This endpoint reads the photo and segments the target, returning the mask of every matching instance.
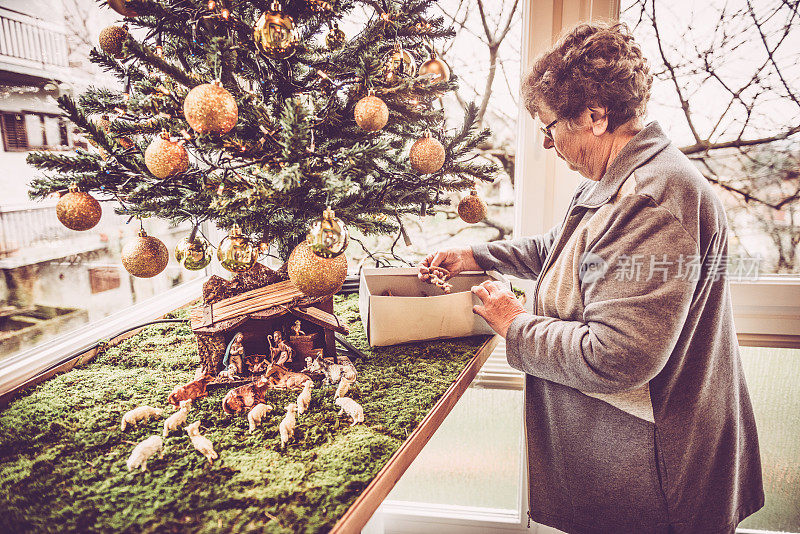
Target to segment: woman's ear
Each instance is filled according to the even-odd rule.
[[[607,108],[600,106],[589,106],[588,111],[593,134],[598,137],[604,134],[608,129],[608,125]]]

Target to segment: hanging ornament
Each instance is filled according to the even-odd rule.
[[[60,197],[56,207],[56,215],[60,222],[66,227],[72,230],[79,231],[85,231],[94,227],[99,221],[102,214],[102,210],[99,202],[88,193],[79,191],[77,185],[73,185],[69,187],[69,192]]]
[[[388,108],[384,101],[374,95],[374,91],[370,90],[367,96],[359,100],[355,107],[354,114],[355,120],[359,127],[367,131],[372,132],[382,129],[388,123],[389,112]]]
[[[420,67],[418,72],[419,76],[435,74],[437,77],[432,77],[426,81],[431,84],[447,82],[450,78],[450,69],[448,65],[436,55],[435,51],[432,47],[429,59],[424,62]]]
[[[121,26],[110,26],[103,29],[99,35],[99,47],[107,54],[119,59],[124,59],[124,55],[122,52],[123,44],[128,35],[127,25]]]
[[[102,115],[100,119],[96,121],[96,125],[98,129],[106,133],[110,133],[110,126],[111,122],[108,115]]]
[[[116,138],[116,141],[121,145],[123,149],[127,149],[132,147],[134,145],[134,141],[129,137],[125,136],[121,137]]]
[[[230,131],[235,125],[238,119],[238,107],[232,94],[223,88],[220,81],[198,85],[189,92],[185,99],[183,108],[185,117],[192,129],[201,134],[210,133],[224,134]]]
[[[436,172],[442,168],[445,160],[445,150],[442,144],[437,139],[432,137],[430,131],[426,131],[422,137],[413,144],[410,151],[410,161],[412,168],[418,172],[425,174]]]
[[[293,250],[287,263],[288,274],[291,281],[306,295],[312,297],[319,297],[332,294],[340,290],[347,276],[347,260],[346,255],[342,254],[330,259],[323,258],[313,253],[307,242],[303,241]]]
[[[167,249],[163,242],[157,238],[150,236],[142,229],[134,240],[128,242],[122,249],[121,257],[123,265],[128,272],[135,277],[144,278],[150,278],[160,273],[165,269],[169,259],[169,254]]]
[[[190,235],[179,241],[175,249],[175,257],[179,265],[180,265],[188,270],[195,271],[203,269],[209,265],[212,259],[210,243],[202,237],[196,235],[193,237]]]
[[[330,259],[338,256],[344,252],[348,244],[349,236],[348,230],[342,221],[335,217],[334,211],[329,207],[324,210],[322,218],[318,220],[312,225],[307,237],[306,242],[313,253],[322,258]]]
[[[320,13],[329,12],[333,10],[332,4],[324,0],[306,0],[306,4],[308,9],[313,12]]]
[[[240,228],[237,224],[234,224],[229,233],[220,243],[217,252],[217,256],[222,266],[226,269],[234,273],[243,272],[250,270],[256,262],[258,255],[258,248],[253,245],[246,236],[242,236]]]
[[[268,56],[279,59],[286,59],[294,53],[297,42],[294,23],[292,17],[282,12],[279,2],[274,1],[269,10],[263,13],[254,26],[254,40],[258,49]]]
[[[327,35],[325,39],[328,49],[333,50],[338,50],[342,48],[345,44],[346,40],[346,36],[344,32],[339,28],[338,23],[334,23]]]
[[[158,178],[166,178],[175,174],[182,173],[188,170],[189,163],[188,154],[183,146],[182,142],[172,142],[168,133],[165,129],[159,136],[156,136],[147,148],[144,157],[146,166],[151,173]]]
[[[383,75],[386,82],[393,85],[399,83],[403,77],[413,77],[416,73],[416,61],[409,51],[405,50],[397,43],[393,50],[385,57]]]
[[[108,6],[113,10],[122,15],[126,17],[136,17],[137,13],[129,7],[129,2],[126,0],[107,0]]]
[[[461,219],[468,223],[473,224],[481,221],[487,216],[487,204],[478,196],[476,188],[473,185],[469,195],[461,199],[458,206],[458,212]]]

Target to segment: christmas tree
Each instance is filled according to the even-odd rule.
[[[346,246],[346,228],[355,228],[364,235],[403,232],[403,216],[432,214],[437,206],[449,203],[445,192],[467,189],[478,180],[492,180],[496,167],[476,159],[474,150],[490,133],[475,128],[476,108],[468,107],[462,126],[446,130],[441,95],[456,88],[457,77],[435,53],[437,43],[455,35],[441,17],[426,14],[435,0],[291,0],[280,3],[263,0],[107,0],[110,7],[125,17],[125,24],[104,29],[100,37],[100,49],[93,50],[90,59],[118,77],[125,89],[91,88],[76,100],[64,95],[58,101],[63,111],[98,150],[79,150],[73,155],[44,152],[31,153],[28,162],[45,172],[30,185],[32,199],[70,190],[59,202],[59,218],[69,227],[80,231],[93,226],[100,214],[93,196],[118,202],[117,212],[138,219],[154,217],[197,225],[209,221],[231,231],[218,250],[225,268],[242,272],[254,264],[259,253],[272,248],[284,262],[304,240],[321,261],[336,262]],[[122,258],[131,274],[151,277],[166,266],[166,250],[158,239],[142,236]],[[186,268],[203,268],[210,260],[209,246],[194,230],[177,253]],[[337,23],[356,8],[370,15],[357,35],[345,36]]]

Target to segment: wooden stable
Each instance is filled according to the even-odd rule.
[[[333,296],[318,298],[307,297],[289,280],[278,281],[260,286],[236,275],[231,282],[215,280],[208,289],[229,297],[214,300],[206,298],[204,303],[190,310],[190,322],[197,339],[201,365],[208,371],[216,375],[222,370],[222,364],[228,345],[236,334],[240,332],[244,335],[243,344],[246,354],[270,355],[270,342],[267,337],[278,330],[299,357],[294,357],[287,367],[297,372],[305,366],[305,357],[321,355],[336,359],[335,333],[347,335],[348,329],[333,312]],[[306,335],[292,336],[288,325],[298,319]]]

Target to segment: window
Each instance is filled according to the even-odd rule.
[[[42,149],[49,149],[69,146],[69,139],[66,122],[60,116],[31,112],[21,113],[2,113],[2,119],[1,123],[5,150],[9,152]]]

